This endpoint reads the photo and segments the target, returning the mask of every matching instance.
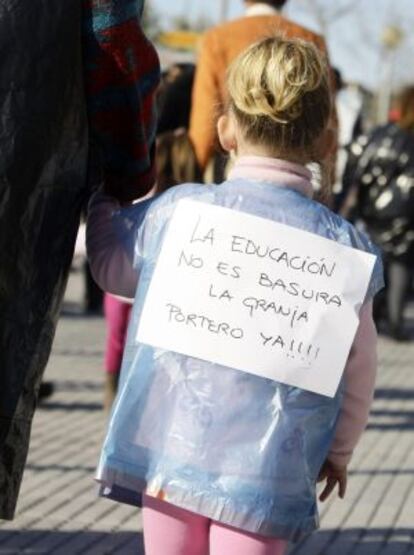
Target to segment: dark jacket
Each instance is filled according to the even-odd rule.
[[[414,258],[414,133],[403,130],[397,124],[389,124],[375,128],[369,135],[360,136],[350,147],[350,156],[344,177],[351,182],[357,191],[353,217],[363,220],[372,238],[381,248],[386,256],[408,262]]]
[[[38,389],[50,350],[78,226],[81,206],[85,196],[87,156],[87,130],[81,69],[81,47],[79,37],[81,21],[81,3],[77,0],[58,2],[34,0],[4,0],[0,12],[0,49],[2,53],[0,81],[0,218],[0,518],[12,519],[28,449],[31,425]],[[34,21],[42,23],[33,28]]]
[[[139,23],[144,0],[128,0],[122,3],[111,0],[68,0],[61,2],[46,0],[2,0],[0,12],[0,50],[2,54],[0,78],[0,465],[0,518],[12,519],[28,450],[31,424],[42,374],[49,355],[77,232],[81,208],[88,194],[87,175],[89,134],[100,153],[95,158],[99,160],[108,188],[122,199],[136,198],[146,193],[153,183],[154,117],[152,98],[158,82],[159,66],[155,51],[143,35]]]

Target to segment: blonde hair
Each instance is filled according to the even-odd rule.
[[[331,111],[331,96],[327,64],[322,54],[311,43],[298,39],[287,39],[276,36],[267,38],[251,46],[235,60],[229,68],[227,81],[230,100],[230,106],[247,140],[272,147],[279,152],[287,153],[300,151],[307,154],[312,159],[312,146],[327,125]]]

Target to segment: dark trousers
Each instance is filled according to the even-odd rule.
[[[412,268],[407,264],[396,261],[391,261],[388,265],[387,272],[388,276],[387,301],[388,321],[391,329],[398,331],[402,328],[403,324],[404,309],[407,302],[410,290],[412,275]]]
[[[102,310],[103,302],[103,293],[99,286],[96,283],[91,273],[88,261],[85,261],[84,267],[85,285],[85,308],[86,312],[99,312]]]
[[[404,310],[410,293],[413,270],[412,264],[405,261],[401,261],[391,258],[384,259],[385,273],[385,280],[386,286],[382,294],[378,295],[374,305],[374,315],[377,320],[386,315],[389,327],[391,332],[399,332],[402,330],[404,321]]]

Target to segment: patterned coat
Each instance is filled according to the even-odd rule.
[[[403,130],[396,124],[388,124],[376,128],[368,135],[361,135],[350,147],[350,157],[346,171],[346,179],[357,188],[357,198],[354,216],[364,221],[371,236],[387,256],[411,264],[414,258],[414,133]]]

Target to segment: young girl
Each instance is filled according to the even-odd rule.
[[[125,351],[120,385],[98,471],[102,495],[123,502],[142,505],[146,555],[277,555],[285,552],[288,540],[297,540],[317,528],[316,481],[327,479],[320,500],[325,500],[338,484],[340,498],[345,495],[347,467],[355,446],[365,426],[373,392],[376,364],[376,334],[371,315],[372,297],[381,286],[381,264],[377,261],[363,306],[359,308],[359,325],[337,394],[332,398],[197,358],[136,342],[136,331],[163,240],[168,232],[168,224],[180,200],[185,198],[282,223],[366,252],[374,250],[367,239],[343,219],[312,199],[311,175],[304,165],[312,161],[322,161],[329,152],[331,141],[328,124],[331,107],[326,64],[314,47],[304,42],[271,37],[254,45],[239,57],[228,73],[229,109],[217,122],[221,145],[237,158],[228,180],[219,186],[189,184],[175,187],[152,200],[121,209],[115,200],[102,194],[95,195],[90,207],[88,227],[88,250],[95,277],[102,288],[116,294],[136,297]]]

